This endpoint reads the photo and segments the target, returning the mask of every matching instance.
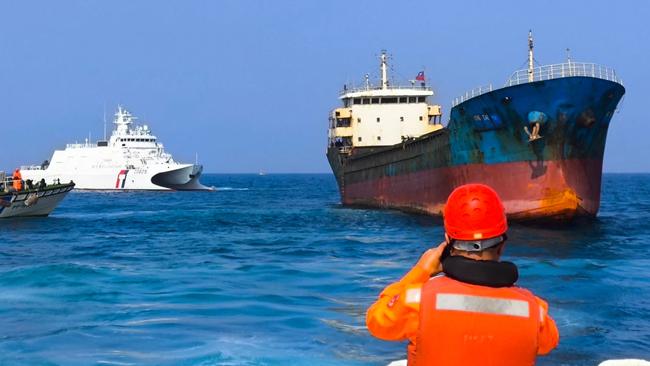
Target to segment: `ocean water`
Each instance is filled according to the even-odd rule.
[[[443,232],[439,220],[392,211],[343,208],[340,204],[335,182],[331,175],[206,175],[203,182],[220,188],[215,192],[108,193],[72,192],[50,217],[0,221],[0,365],[382,365],[405,356],[405,343],[375,340],[365,331],[364,312],[384,286],[400,277],[427,248],[441,241]],[[512,226],[506,257],[520,265],[520,283],[548,301],[561,333],[561,344],[551,355],[539,359],[539,365],[594,365],[609,357],[650,357],[650,175],[604,175],[601,213],[595,221],[551,229],[537,226]]]

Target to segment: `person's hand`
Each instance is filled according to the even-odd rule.
[[[428,249],[421,257],[416,265],[431,275],[436,274],[442,271],[442,266],[440,260],[443,252],[447,244],[447,241],[444,241],[435,248]]]

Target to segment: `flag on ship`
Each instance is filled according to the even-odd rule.
[[[415,80],[420,81],[425,81],[425,78],[424,71],[420,71],[417,75],[415,79]]]

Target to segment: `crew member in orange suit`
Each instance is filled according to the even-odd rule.
[[[22,190],[22,177],[19,169],[15,169],[14,173],[13,174],[13,187],[15,191],[19,191]]]
[[[449,197],[444,212],[445,241],[436,247],[426,251],[415,266],[399,281],[386,287],[377,300],[368,310],[366,318],[367,327],[371,334],[383,340],[408,340],[408,366],[451,365],[534,365],[537,355],[547,354],[556,347],[559,341],[559,334],[555,323],[548,313],[547,303],[527,290],[515,285],[518,278],[518,268],[511,262],[499,261],[506,241],[507,222],[503,205],[496,192],[488,186],[480,184],[467,184],[454,190]]]

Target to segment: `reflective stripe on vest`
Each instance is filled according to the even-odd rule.
[[[436,294],[436,310],[449,310],[471,312],[512,316],[529,318],[530,314],[529,303],[522,300],[508,299],[468,295],[441,293]]]
[[[421,288],[411,288],[406,291],[406,297],[405,302],[408,304],[413,304],[417,303],[418,304],[420,303],[421,293]]]

